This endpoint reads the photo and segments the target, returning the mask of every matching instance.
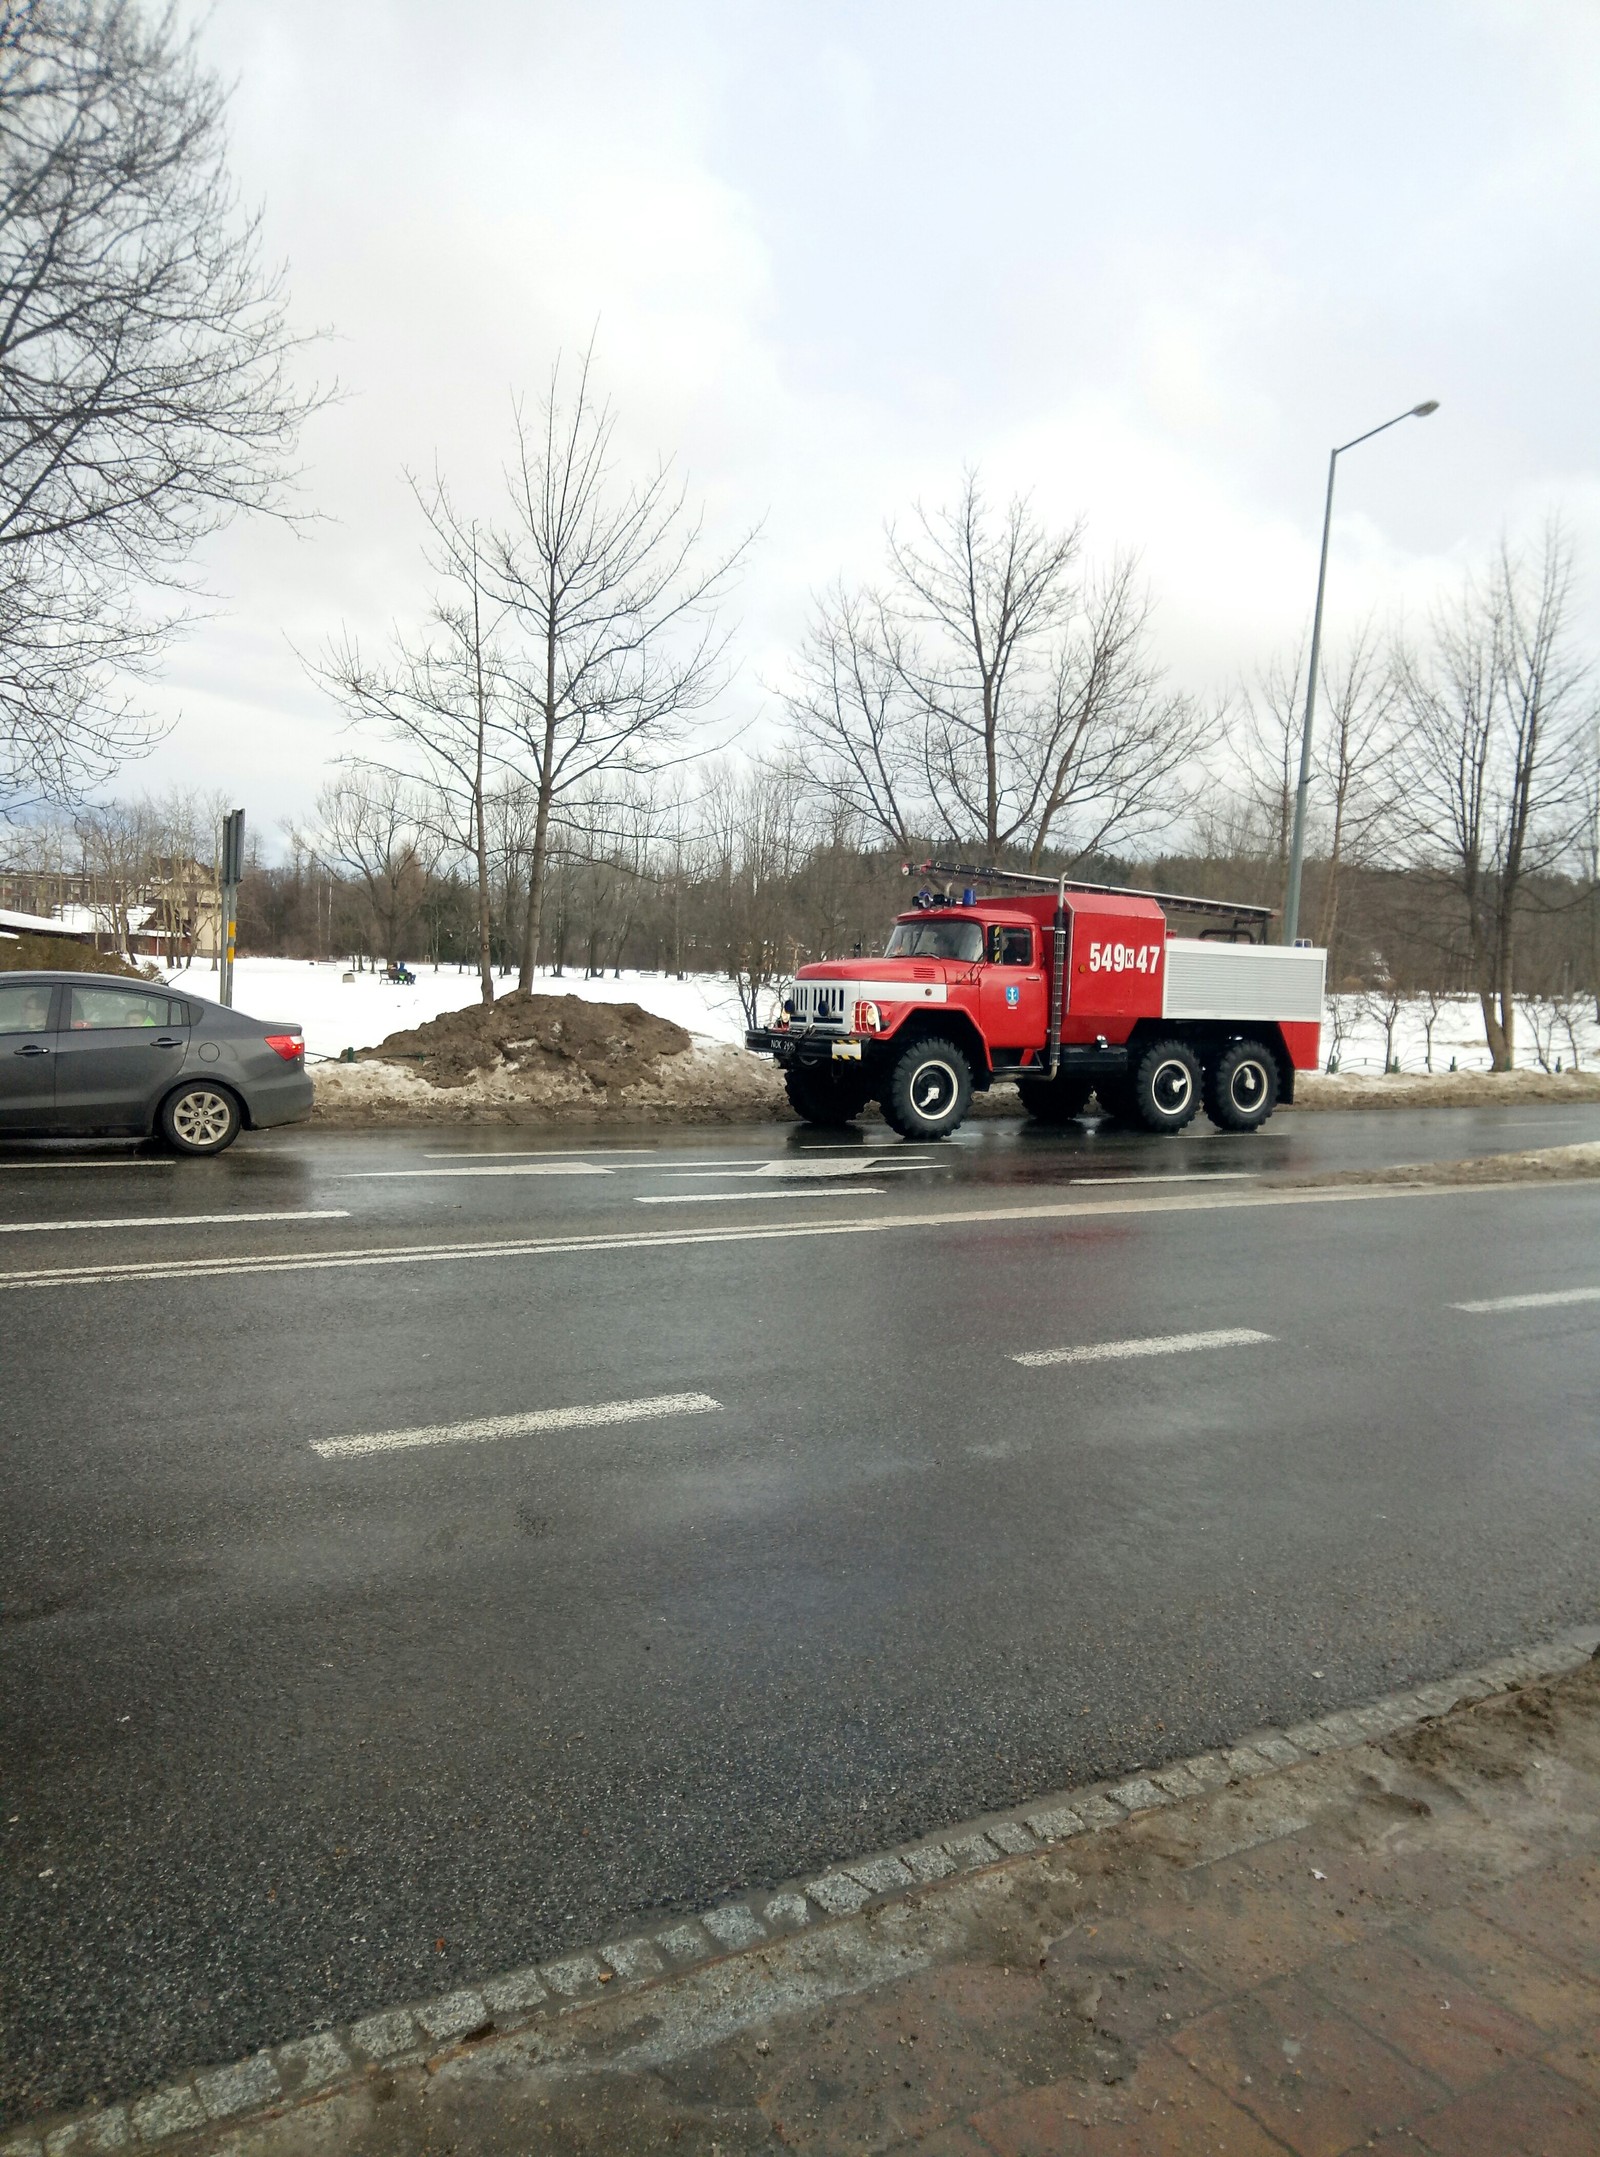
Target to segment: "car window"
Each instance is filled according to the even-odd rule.
[[[36,1033],[48,1029],[52,992],[52,983],[0,983],[0,1033]]]
[[[991,924],[988,934],[988,961],[992,964],[1016,966],[1026,966],[1032,963],[1032,935],[1029,928]]]
[[[69,1026],[72,1031],[136,1028],[166,1028],[173,1024],[172,1002],[166,995],[122,988],[93,986],[72,988],[70,998]]]

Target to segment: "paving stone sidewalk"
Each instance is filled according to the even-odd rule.
[[[1395,2149],[1455,2157],[1591,2157],[1600,2151],[1600,1661],[1378,1737],[1201,1787],[1086,1833],[936,1880],[755,1948],[591,1996],[509,2031],[484,2021],[424,2054],[162,2145],[177,2157],[544,2157],[732,2157],[749,2151],[918,2152],[920,2157],[1200,2157]],[[50,2157],[135,2144],[114,2116],[66,2125],[42,2145]]]

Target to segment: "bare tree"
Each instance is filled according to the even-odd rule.
[[[350,765],[320,790],[316,802],[317,827],[311,845],[318,857],[355,878],[364,893],[383,957],[393,965],[405,955],[405,938],[421,908],[429,865],[426,857],[425,822],[414,789],[400,774],[375,766]]]
[[[1402,987],[1390,978],[1380,986],[1363,994],[1358,1003],[1359,1014],[1382,1032],[1384,1041],[1383,1069],[1386,1074],[1398,1068],[1394,1045],[1397,1031],[1405,1012],[1408,999]]]
[[[592,392],[586,353],[570,401],[563,404],[558,366],[536,423],[516,411],[516,457],[507,475],[511,516],[494,538],[493,576],[508,619],[502,659],[516,758],[534,804],[520,986],[531,985],[539,944],[543,879],[553,807],[567,795],[664,766],[680,750],[688,722],[708,705],[723,684],[726,640],[716,626],[716,607],[748,542],[721,553],[707,552],[700,518],[689,511],[685,487],[664,463],[638,484],[621,485],[611,469],[614,415]]]
[[[1030,866],[1036,868],[1050,846],[1078,861],[1116,845],[1127,848],[1170,823],[1185,792],[1181,775],[1220,730],[1222,715],[1168,689],[1147,645],[1153,604],[1137,582],[1134,558],[1124,555],[1082,589],[1073,618],[1057,649],[1051,698],[1036,712],[1034,740],[1023,745],[1026,764],[1040,775],[1037,790],[1030,798],[1027,830]]]
[[[506,686],[492,640],[500,612],[485,596],[477,526],[459,513],[442,479],[426,493],[411,482],[429,534],[425,558],[437,581],[426,631],[414,638],[395,631],[387,660],[368,661],[355,637],[346,632],[311,671],[355,725],[380,730],[401,752],[402,764],[389,768],[400,781],[417,780],[417,804],[442,844],[472,861],[474,875],[480,996],[485,1005],[494,1001],[487,789],[504,742]]]
[[[914,711],[891,653],[897,649],[897,635],[876,592],[852,592],[841,582],[818,601],[784,701],[813,779],[830,798],[893,846],[911,852],[926,820],[919,741]]]
[[[159,823],[148,802],[107,803],[80,811],[75,823],[83,868],[99,898],[97,933],[109,934],[121,955],[131,958],[135,911],[142,893],[151,880],[159,847]]]
[[[1246,824],[1251,849],[1284,875],[1287,871],[1296,793],[1304,685],[1305,654],[1303,648],[1291,656],[1277,654],[1243,687],[1238,709],[1239,721],[1232,738],[1242,772],[1242,789],[1248,808]]]
[[[1518,939],[1532,881],[1570,857],[1581,836],[1584,815],[1580,745],[1595,719],[1590,673],[1568,650],[1567,621],[1571,584],[1570,549],[1558,525],[1551,524],[1532,560],[1503,544],[1487,576],[1469,582],[1456,606],[1436,615],[1431,650],[1405,659],[1400,684],[1405,716],[1403,758],[1410,855],[1449,885],[1462,911],[1470,966],[1494,1070],[1514,1065]]]
[[[1317,941],[1333,953],[1338,936],[1341,875],[1347,866],[1371,863],[1388,834],[1395,805],[1393,724],[1398,700],[1397,674],[1390,654],[1369,620],[1356,633],[1340,657],[1322,664],[1323,722],[1317,747],[1316,774],[1328,822]],[[1337,980],[1343,970],[1334,958],[1329,968]]]
[[[117,687],[118,677],[147,670],[177,623],[144,600],[151,586],[180,584],[197,541],[241,509],[276,509],[299,424],[316,397],[295,390],[288,371],[297,342],[287,327],[282,274],[262,268],[258,220],[241,214],[226,170],[223,86],[200,65],[195,37],[172,4],[148,18],[134,0],[10,0],[0,7],[0,809],[43,797],[67,801],[151,744],[154,729]]]
[[[1173,818],[1181,771],[1214,731],[1215,719],[1166,689],[1148,652],[1150,605],[1131,558],[1118,558],[1102,576],[1080,575],[1081,525],[1051,532],[1021,498],[996,514],[970,471],[955,506],[932,513],[918,507],[910,534],[889,534],[889,578],[881,591],[834,588],[819,603],[785,700],[810,782],[895,847],[937,834],[993,857],[1015,849],[1035,865],[1051,849],[1079,860],[1113,842],[1131,844]]]

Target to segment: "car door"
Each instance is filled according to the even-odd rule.
[[[58,986],[50,981],[7,981],[0,976],[0,1131],[47,1130],[53,1121],[57,1038],[54,1022]]]
[[[66,985],[66,1015],[59,1034],[56,1058],[55,1121],[61,1130],[148,1127],[157,1101],[180,1072],[188,1050],[188,1006],[159,988],[86,981]]]

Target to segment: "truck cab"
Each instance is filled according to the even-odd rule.
[[[959,1127],[975,1092],[1015,1083],[1025,1110],[1042,1123],[1062,1123],[1082,1112],[1093,1093],[1110,1116],[1157,1131],[1182,1130],[1202,1108],[1221,1129],[1258,1129],[1280,1100],[1292,1100],[1295,1072],[1317,1066],[1325,953],[1264,943],[1267,909],[996,871],[959,870],[974,881],[956,894],[925,887],[895,922],[881,957],[807,964],[783,986],[772,1022],[747,1034],[747,1047],[778,1060],[792,1105],[804,1120],[824,1125],[848,1123],[875,1099],[892,1126],[907,1138],[938,1138]],[[1198,936],[1174,937],[1168,916],[1188,908],[1203,925]],[[979,897],[978,880],[1011,887]]]

